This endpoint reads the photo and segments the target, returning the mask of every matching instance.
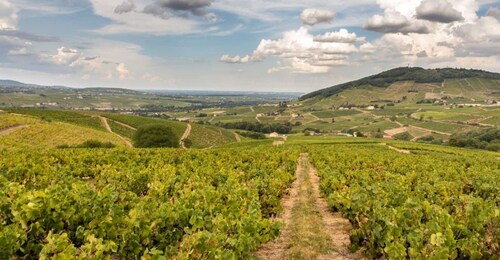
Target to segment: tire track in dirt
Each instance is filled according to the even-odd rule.
[[[184,149],[188,149],[187,148],[185,145],[185,141],[189,136],[192,128],[191,124],[188,124],[186,129],[181,138],[179,142],[180,147]]]
[[[332,213],[325,199],[321,197],[319,186],[320,180],[316,173],[316,170],[309,161],[307,153],[300,156],[295,175],[296,179],[292,185],[288,196],[283,199],[282,204],[284,211],[281,215],[277,217],[277,220],[285,222],[285,226],[282,231],[281,235],[275,240],[263,245],[254,255],[259,259],[352,259],[364,259],[361,255],[356,253],[352,253],[347,249],[350,242],[349,233],[351,226],[348,220],[341,217],[341,213]]]
[[[127,147],[132,148],[133,146],[131,142],[126,138],[112,131],[111,127],[109,125],[108,120],[107,118],[102,116],[98,116],[100,119],[103,125],[107,131],[117,136],[125,143]]]
[[[19,124],[21,125],[16,125],[2,129],[0,129],[0,135],[2,135],[7,134],[13,131],[23,128],[28,127],[28,125],[24,124]]]

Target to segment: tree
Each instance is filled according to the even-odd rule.
[[[165,125],[153,124],[155,125],[147,125],[139,127],[133,137],[134,147],[143,148],[168,147],[179,147],[178,139],[173,133],[172,129]]]

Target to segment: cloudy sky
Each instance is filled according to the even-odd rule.
[[[400,66],[447,67],[476,68],[500,72],[500,1],[486,0],[219,0],[0,0],[0,78],[32,83],[81,87],[121,87],[139,89],[247,90],[264,91],[296,91],[307,92]]]

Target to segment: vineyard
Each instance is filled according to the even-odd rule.
[[[85,117],[86,122],[71,125],[71,113],[49,111],[48,114],[30,115],[0,114],[3,128],[19,125],[24,126],[0,137],[0,259],[24,258],[139,259],[157,259],[161,256],[170,259],[245,259],[255,257],[261,246],[285,233],[287,221],[277,221],[283,212],[282,201],[293,190],[298,158],[302,152],[303,176],[315,177],[315,171],[321,180],[314,185],[302,178],[302,193],[320,189],[322,195],[327,201],[324,212],[338,211],[353,227],[342,236],[350,239],[350,249],[371,258],[400,259],[498,259],[500,250],[500,162],[498,153],[408,142],[388,141],[381,143],[380,139],[290,136],[281,147],[273,147],[270,140],[230,142],[234,135],[231,131],[208,126],[194,124],[189,140],[194,149],[226,143],[223,147],[203,150],[189,149],[125,149],[123,141],[116,135],[99,129],[93,120],[101,120],[96,115]],[[288,235],[303,245],[316,244],[328,253],[329,240],[334,241],[336,234],[327,233],[318,215],[300,220],[303,208],[310,214],[318,210],[308,202],[293,209],[294,223],[308,223],[308,225],[295,224],[290,230],[300,230],[304,234],[315,233],[317,237],[333,237],[320,242],[300,240],[304,236]],[[138,126],[157,120],[113,114],[97,114],[106,117],[111,128],[122,136],[130,137]],[[112,149],[47,149],[63,143],[73,147],[89,139],[112,143],[119,147]],[[185,123],[171,122],[177,126],[177,134],[183,130]],[[296,252],[309,252],[298,248],[293,247]]]
[[[382,145],[356,146],[337,145],[334,150],[329,146],[322,145],[309,148],[314,163],[322,180],[321,188],[331,207],[341,212],[355,227],[351,234],[352,249],[363,247],[368,255],[375,258],[402,259],[408,258],[423,259],[497,259],[500,251],[500,193],[500,162],[492,156],[469,153],[468,156],[431,152],[422,148],[415,154],[410,155],[390,151]],[[417,145],[405,147],[417,149]],[[463,154],[468,154],[463,150],[458,150]]]
[[[93,258],[130,258],[144,256],[147,260],[159,255],[179,259],[195,258],[224,259],[248,258],[259,245],[276,237],[281,224],[270,219],[280,211],[280,201],[292,180],[299,152],[270,147],[266,148],[238,150],[233,149],[186,151],[167,149],[160,150],[80,149],[36,151],[0,150],[0,250],[2,259],[8,259],[12,257],[47,258],[57,257],[66,258],[77,256],[84,259]]]
[[[10,148],[12,147],[28,149],[37,148],[55,148],[61,145],[68,145],[72,146],[77,145],[89,140],[94,140],[102,142],[110,142],[117,146],[125,146],[122,140],[116,136],[110,133],[67,123],[53,122],[36,122],[28,125],[22,128],[1,136],[0,141],[0,148]]]

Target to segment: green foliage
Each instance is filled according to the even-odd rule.
[[[496,128],[488,128],[484,129],[462,133],[459,133],[452,135],[448,143],[453,146],[474,148],[485,149],[493,151],[500,151],[500,129]]]
[[[139,259],[142,255],[147,259],[248,259],[259,245],[276,237],[279,233],[280,224],[269,219],[280,212],[282,199],[293,179],[298,151],[269,147],[238,149],[202,150],[145,149],[103,150],[72,149],[58,150],[0,150],[0,258],[46,259],[50,258],[109,259]]]
[[[413,139],[413,136],[408,132],[402,132],[404,133],[400,133],[393,136],[394,139],[396,140],[409,141]]]
[[[249,131],[265,133],[269,133],[276,132],[280,134],[287,134],[291,132],[292,128],[292,124],[288,122],[283,124],[278,123],[270,124],[255,123],[245,122],[231,122],[229,123],[218,123],[216,124],[217,126],[229,129],[239,129]]]
[[[442,139],[434,137],[435,136],[429,135],[417,139],[417,142],[425,143],[436,144],[442,144],[445,142]]]
[[[112,148],[116,147],[113,143],[109,142],[103,142],[96,140],[87,140],[81,144],[76,146],[76,148]]]
[[[241,135],[241,136],[253,139],[266,139],[266,138],[265,134],[261,133],[253,132],[246,132],[238,131],[237,134]]]
[[[60,149],[77,148],[114,148],[117,146],[116,145],[110,142],[102,142],[98,140],[88,140],[80,144],[73,146],[71,146],[67,144],[61,144],[56,146],[56,148]]]
[[[147,125],[139,127],[133,137],[134,147],[141,148],[167,147],[178,147],[179,145],[177,137],[173,133],[172,129],[165,125],[156,124],[154,125]]]
[[[498,259],[500,246],[500,199],[498,195],[500,191],[500,162],[485,153],[457,155],[422,151],[409,155],[390,151],[385,147],[377,145],[336,145],[334,150],[330,145],[316,145],[307,148],[321,178],[320,188],[332,208],[341,212],[355,226],[351,232],[352,250],[363,246],[371,258],[396,259]],[[442,148],[438,146],[419,145],[421,147]],[[457,148],[445,148],[454,152]]]

